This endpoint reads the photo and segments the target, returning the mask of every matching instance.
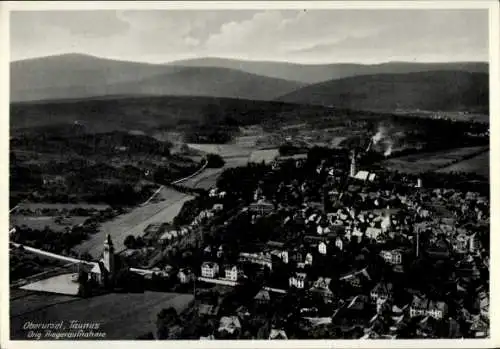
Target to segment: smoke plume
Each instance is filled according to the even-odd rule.
[[[389,142],[387,142],[387,146],[384,152],[384,156],[387,157],[391,155],[393,146],[392,140],[389,140]]]
[[[383,126],[379,126],[377,132],[372,138],[373,144],[375,145],[383,139],[385,138],[386,134],[386,130]]]

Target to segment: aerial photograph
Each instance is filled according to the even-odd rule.
[[[179,9],[10,11],[9,228],[9,329],[11,341],[84,340],[263,340],[490,339],[490,50],[488,9],[286,9],[281,9]]]

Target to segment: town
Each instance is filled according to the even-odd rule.
[[[180,315],[170,308],[159,314],[156,333],[151,332],[152,338],[221,339],[407,338],[484,338],[488,336],[489,320],[489,194],[481,188],[473,192],[470,186],[453,186],[453,175],[431,174],[412,175],[393,173],[369,165],[370,144],[367,149],[331,149],[314,147],[308,153],[280,157],[271,163],[254,163],[224,171],[214,187],[193,199],[194,204],[185,206],[174,224],[160,221],[147,226],[142,237],[127,236],[124,242],[126,250],[119,255],[115,253],[111,237],[106,238],[102,260],[89,269],[84,263],[74,264],[80,295],[87,297],[117,287],[127,292],[147,289],[193,294],[193,301]]]

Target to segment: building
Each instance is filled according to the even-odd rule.
[[[285,331],[281,329],[278,329],[272,328],[270,332],[269,339],[272,340],[287,340],[288,338]]]
[[[240,334],[241,330],[241,324],[237,316],[223,316],[220,320],[218,331],[220,335],[224,336],[228,335],[232,337],[236,337]]]
[[[335,241],[335,246],[342,251],[343,249],[344,244],[341,238],[339,237],[337,237]]]
[[[230,265],[232,266],[226,266],[225,271],[225,279],[232,281],[236,281],[238,280],[239,272],[238,267],[234,265]]]
[[[304,273],[295,272],[289,279],[289,285],[290,287],[294,287],[300,289],[304,289],[307,283],[307,275],[308,274]]]
[[[239,261],[242,262],[248,262],[253,264],[257,264],[262,266],[266,266],[272,270],[272,257],[270,253],[256,253],[240,252],[239,257]]]
[[[323,255],[326,255],[327,253],[327,243],[323,241],[321,241],[318,245],[318,252]]]
[[[350,170],[349,175],[350,177],[354,177],[355,176],[357,172],[356,163],[356,155],[355,151],[352,151],[351,154],[350,158],[351,158],[350,166]]]
[[[152,223],[147,226],[144,230],[144,234],[142,238],[145,243],[147,246],[151,246],[157,243],[161,237],[169,227],[170,225],[167,223]]]
[[[373,227],[368,227],[366,230],[365,235],[367,238],[377,240],[382,233],[382,229]]]
[[[314,283],[312,288],[308,291],[314,294],[319,294],[323,299],[326,304],[326,302],[330,302],[334,299],[334,295],[330,288],[331,280],[331,278],[325,277],[319,277]]]
[[[441,319],[447,315],[448,306],[445,302],[439,301],[430,301],[426,296],[420,297],[415,295],[412,302],[410,306],[410,317],[423,316],[429,316],[437,320]]]
[[[381,251],[380,255],[387,263],[395,265],[400,265],[402,262],[402,255],[403,257],[402,251],[398,249],[393,249],[395,250],[385,250]]]
[[[363,268],[363,269],[351,272],[344,275],[339,278],[340,281],[343,281],[349,283],[352,287],[356,287],[358,288],[362,286],[366,281],[370,281],[371,279],[370,275],[369,274],[366,269],[367,268]]]
[[[254,298],[254,301],[259,305],[266,305],[270,303],[270,296],[269,291],[265,290],[266,289],[261,289]]]
[[[219,272],[219,267],[217,263],[211,262],[204,262],[201,267],[201,273],[202,277],[210,278],[214,278],[218,276]]]
[[[307,253],[305,257],[304,264],[307,265],[312,265],[313,263],[313,257],[311,253]]]
[[[181,268],[177,274],[178,279],[181,284],[185,284],[189,283],[195,279],[195,275],[194,274],[191,270],[187,268],[183,268],[182,270]]]
[[[370,294],[371,301],[374,303],[380,302],[384,302],[392,299],[393,295],[393,287],[392,283],[379,282],[371,291]]]
[[[260,200],[251,204],[250,203],[249,210],[250,212],[255,213],[261,215],[266,215],[274,211],[274,206],[272,203],[262,200]]]

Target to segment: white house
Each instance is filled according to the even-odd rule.
[[[382,232],[382,229],[377,228],[373,227],[368,227],[365,233],[367,238],[377,240],[377,239]]]
[[[307,277],[307,274],[305,273],[296,273],[290,277],[289,280],[289,286],[291,287],[295,287],[300,289],[304,289]]]
[[[227,279],[231,281],[237,281],[238,277],[238,270],[237,266],[233,265],[231,266],[227,266],[225,269],[225,279]]]
[[[211,262],[204,262],[201,267],[201,274],[203,277],[210,278],[214,278],[218,275],[219,271],[219,267],[217,263]]]
[[[322,241],[318,244],[318,250],[320,254],[326,255],[327,251],[327,243],[326,243]]]
[[[307,265],[312,265],[313,261],[313,257],[311,253],[307,253],[307,254],[305,258],[304,263]]]
[[[380,254],[385,261],[390,264],[398,265],[402,263],[402,254],[401,250],[397,249],[393,249],[395,250],[382,250]]]
[[[341,238],[339,237],[337,237],[335,241],[335,246],[341,250],[343,250],[343,242]]]

